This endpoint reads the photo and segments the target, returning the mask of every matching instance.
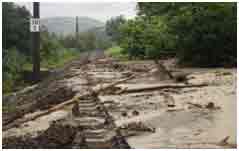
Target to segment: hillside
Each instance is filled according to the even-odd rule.
[[[41,20],[41,24],[47,27],[49,32],[53,32],[57,34],[64,34],[62,35],[73,34],[75,31],[75,18],[73,17],[54,17],[50,18],[44,18]],[[81,32],[89,30],[95,28],[104,26],[104,23],[101,22],[97,20],[91,18],[85,17],[79,17],[79,23],[78,21],[79,28],[79,32]]]

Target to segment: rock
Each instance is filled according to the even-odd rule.
[[[123,136],[116,136],[112,139],[113,143],[112,148],[119,149],[131,149],[131,148],[128,143]]]
[[[214,109],[215,108],[215,104],[213,102],[209,102],[206,106],[207,109]]]
[[[184,82],[188,80],[187,78],[188,74],[189,73],[179,73],[175,75],[174,74],[174,78],[176,82]]]
[[[120,114],[124,117],[128,116],[127,115],[127,111],[126,113],[125,111]]]
[[[121,126],[121,129],[132,131],[140,131],[151,132],[155,132],[155,128],[149,126],[141,122],[134,122]]]
[[[133,116],[138,116],[139,114],[140,113],[136,110],[135,109],[132,113]]]
[[[78,116],[80,115],[79,106],[79,105],[76,101],[72,109],[72,114],[77,117]]]
[[[75,149],[83,148],[87,148],[87,145],[85,136],[82,132],[78,132],[75,137],[72,144],[72,148]]]
[[[231,136],[227,136],[221,140],[218,144],[218,145],[223,146],[227,145],[228,144],[228,140],[230,137]]]
[[[168,107],[175,107],[175,104],[168,104]]]

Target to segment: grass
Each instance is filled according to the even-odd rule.
[[[45,59],[41,61],[41,71],[45,71],[51,69],[58,68],[64,66],[65,64],[66,63],[80,56],[80,53],[75,51],[63,51],[60,57],[56,58],[51,58]],[[32,70],[32,66],[34,66],[30,63],[26,63],[25,65],[24,63],[23,69],[26,71],[30,71]]]
[[[46,74],[43,73],[48,73],[48,71],[53,69],[62,67],[68,62],[80,56],[80,54],[78,51],[72,50],[61,50],[59,55],[53,56],[51,56],[42,60],[41,63],[41,68],[40,70],[43,77],[42,76],[43,80]],[[30,76],[31,74],[33,65],[29,61],[25,63],[24,63],[22,67],[22,71],[21,73],[17,73],[19,77],[18,80],[6,80],[4,81],[3,90],[4,95],[6,95],[18,90],[19,90],[30,85],[32,85],[32,82],[29,77],[32,77]]]
[[[123,49],[121,47],[117,46],[114,46],[110,48],[105,51],[106,55],[110,56],[111,57],[120,59],[124,60],[128,60],[128,56],[125,54],[123,54]]]

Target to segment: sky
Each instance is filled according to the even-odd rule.
[[[53,17],[60,16],[68,17],[69,16],[75,17],[76,16],[85,16],[96,19],[100,21],[105,22],[112,17],[123,15],[127,18],[129,19],[135,17],[136,13],[136,2],[117,2],[91,3],[55,3],[44,2],[40,3],[40,17],[43,18]],[[32,12],[32,3],[20,2],[16,4],[19,5],[23,5]]]

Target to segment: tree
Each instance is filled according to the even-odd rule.
[[[23,63],[25,63],[26,59],[26,55],[30,56],[31,55],[29,46],[30,42],[29,21],[30,14],[25,7],[21,7],[17,6],[13,3],[5,2],[3,2],[2,11],[2,21],[3,49],[3,65],[2,63],[3,71],[3,92],[9,92],[13,90],[16,81],[19,80],[19,73],[21,73],[23,69]]]
[[[118,16],[114,18],[112,18],[106,22],[106,33],[111,37],[114,42],[118,43],[121,37],[119,29],[121,25],[125,23],[126,21],[126,19],[121,15],[119,16]]]
[[[236,15],[236,3],[143,3],[139,2],[137,6],[138,10],[138,16],[133,20],[127,21],[122,28],[122,35],[121,46],[125,48],[130,55],[137,56],[140,54],[156,58],[160,56],[161,52],[165,50],[169,51],[172,50],[176,50],[178,56],[181,63],[190,63],[191,65],[204,66],[220,66],[224,64],[229,64],[231,63],[236,64]]]
[[[161,53],[167,51],[171,51],[175,48],[175,44],[174,42],[175,38],[176,37],[170,34],[169,33],[168,28],[166,24],[164,24],[164,18],[159,16],[154,16],[149,19],[141,16],[134,19],[135,20],[130,20],[126,23],[121,26],[121,33],[122,37],[120,45],[122,46],[125,51],[126,49],[128,53],[131,58],[136,57],[143,58],[147,57],[148,58],[157,59],[160,57]]]
[[[2,10],[3,14],[2,22],[3,27],[2,32],[3,30],[3,48],[7,50],[14,47],[19,51],[22,53],[24,53],[26,55],[30,55],[30,46],[29,48],[30,42],[29,22],[30,15],[29,11],[24,7],[17,6],[13,3],[7,2],[3,2]]]

